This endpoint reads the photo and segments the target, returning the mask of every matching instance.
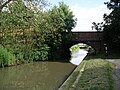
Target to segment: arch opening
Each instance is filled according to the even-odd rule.
[[[75,44],[71,45],[72,46],[68,49],[71,51],[70,49],[75,46],[77,47],[73,49],[78,49],[77,46],[79,47],[79,50],[82,50],[88,51],[88,54],[95,54],[96,53],[96,49],[91,45],[87,43],[75,43],[77,44],[73,43]],[[78,50],[74,50],[77,51],[78,51]],[[73,52],[74,52],[74,51],[73,50]]]
[[[71,57],[70,62],[75,65],[79,65],[82,61],[82,59],[83,61],[85,57],[89,54],[91,54],[95,52],[94,48],[91,47],[93,46],[90,46],[84,43],[79,43],[77,44],[76,44],[70,47],[69,49],[71,52]]]

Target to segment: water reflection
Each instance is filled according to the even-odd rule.
[[[71,54],[71,58],[70,62],[75,65],[79,65],[86,56],[88,52],[87,51],[83,49],[84,50],[79,49],[79,51]]]
[[[75,66],[69,63],[55,62],[36,62],[32,63],[16,66],[11,67],[3,68],[0,69],[0,90],[56,90],[58,87],[70,73],[75,67]]]

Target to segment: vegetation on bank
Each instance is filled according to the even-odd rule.
[[[85,89],[90,90],[113,90],[113,79],[112,75],[113,65],[111,63],[101,59],[95,59],[87,61],[85,69],[82,75],[79,80],[77,85],[76,86],[75,90],[87,90]]]
[[[75,53],[79,51],[80,49],[78,44],[74,45],[68,49],[71,51],[71,53]]]
[[[84,60],[78,67],[77,71],[73,72],[73,73],[69,80],[67,81],[62,90],[69,90],[71,88],[74,90],[113,90],[113,80],[112,76],[114,65],[109,62],[102,59],[91,59],[87,60]],[[78,82],[74,87],[72,86],[76,79],[81,69],[82,68],[78,68],[82,66],[83,66],[84,62],[86,65],[83,72],[82,73],[81,77],[80,77]]]
[[[82,61],[81,63],[74,71],[67,80],[64,84],[63,87],[62,85],[60,90],[69,90],[72,86],[80,72],[80,71],[82,68],[86,63],[86,61]]]
[[[65,46],[68,41],[72,38],[71,30],[75,27],[76,23],[76,20],[72,12],[67,5],[63,2],[59,3],[59,5],[58,6],[54,6],[48,10],[44,10],[44,9],[48,4],[46,1],[42,0],[35,1],[35,2],[31,0],[19,0],[13,1],[15,0],[10,0],[7,2],[6,0],[2,0],[2,2],[0,4],[0,44],[4,49],[5,51],[2,50],[3,53],[0,53],[0,62],[3,64],[0,64],[0,66],[5,66],[13,64],[17,64],[34,61],[45,60],[55,60],[59,58],[61,58],[65,51]],[[11,54],[8,56],[14,57],[16,63],[9,62],[11,63],[12,64],[6,63],[10,61],[8,60],[10,59],[5,59],[6,57],[6,53],[7,53]],[[3,62],[4,60],[4,64]]]
[[[77,44],[76,44],[70,47],[69,49],[71,52],[72,53],[77,53],[80,49],[88,51],[87,50],[87,49],[89,45],[83,43],[79,43]]]
[[[2,46],[0,46],[0,66],[5,67],[3,66],[10,65],[14,65],[15,63],[15,56],[13,56],[10,52],[6,51],[8,50],[6,49]]]

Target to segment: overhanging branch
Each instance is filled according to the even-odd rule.
[[[11,3],[9,2],[13,0],[9,0],[7,1],[1,5],[0,6],[0,13],[4,7],[9,3]]]

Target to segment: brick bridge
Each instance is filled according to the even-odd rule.
[[[97,53],[99,52],[103,52],[104,50],[104,46],[103,37],[103,33],[101,32],[95,32],[91,31],[93,32],[71,32],[73,33],[73,37],[71,41],[70,45],[73,45],[79,43],[83,43],[87,44],[91,46],[95,49]]]

